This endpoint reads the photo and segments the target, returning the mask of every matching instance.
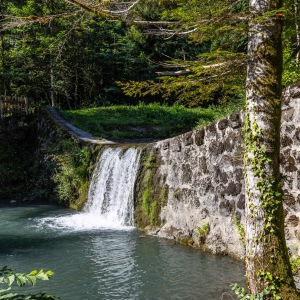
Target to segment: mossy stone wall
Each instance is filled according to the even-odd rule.
[[[143,228],[150,233],[167,238],[174,239],[185,244],[203,248],[215,253],[228,254],[242,258],[244,254],[244,222],[245,194],[242,159],[243,155],[242,136],[241,130],[244,116],[242,112],[219,121],[204,128],[149,145],[142,156],[141,168],[137,188],[136,213],[138,227]],[[300,83],[288,88],[284,91],[283,98],[281,134],[281,171],[283,175],[284,205],[287,244],[293,255],[300,256]],[[159,217],[153,225],[143,213],[143,204],[149,203],[158,208]],[[209,226],[205,238],[198,231],[207,225]],[[144,209],[149,215],[150,209]]]

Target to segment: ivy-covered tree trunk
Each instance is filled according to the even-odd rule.
[[[244,160],[244,166],[246,186],[246,269],[249,289],[252,294],[257,294],[268,291],[268,295],[263,299],[300,299],[295,287],[290,266],[284,233],[284,219],[282,198],[281,176],[279,170],[280,138],[281,104],[282,46],[281,37],[283,20],[284,15],[280,11],[283,2],[279,0],[250,0],[249,2],[252,19],[249,25],[249,32],[248,51],[249,59],[247,73],[246,91],[247,99],[244,132],[245,153]]]
[[[300,31],[299,14],[299,0],[294,0],[294,7],[295,23],[296,35],[297,43],[297,47],[299,47],[300,43]],[[297,66],[299,69],[300,59],[300,51],[298,51],[296,55],[296,60]]]

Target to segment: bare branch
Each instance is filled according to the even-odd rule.
[[[241,64],[243,63],[239,60],[231,60],[233,61],[229,61],[215,64],[205,65],[201,66],[201,68],[206,69],[211,69],[209,70],[225,68],[227,69],[230,65],[231,66],[235,64]],[[190,69],[184,69],[186,70],[172,71],[156,72],[157,75],[162,76],[176,76],[185,75],[193,73],[194,72]],[[213,78],[221,75],[219,74],[218,74],[214,76],[210,76],[209,78]],[[200,81],[208,79],[206,78],[204,78]],[[227,72],[226,72],[223,74],[227,74]],[[198,81],[199,80],[195,81],[198,82]]]
[[[191,70],[189,69],[185,69],[187,70],[173,71],[157,72],[156,73],[157,75],[162,76],[175,76],[186,75],[191,73]]]
[[[59,18],[64,18],[76,16],[79,12],[80,14],[82,12],[78,10],[70,13],[65,13],[53,15],[43,16],[38,16],[32,15],[24,17],[21,17],[9,15],[2,15],[0,31],[4,31],[9,29],[18,27],[31,25],[37,23],[41,24],[46,24],[51,23],[54,19]]]
[[[104,0],[96,2],[97,1],[89,0],[64,0],[72,4],[77,6],[86,11],[93,13],[93,14],[107,17],[111,17],[122,16],[127,15],[130,10],[140,2],[140,0],[130,1],[124,2],[126,1],[110,0]]]

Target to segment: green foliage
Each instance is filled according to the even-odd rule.
[[[137,223],[137,227],[144,229],[148,226],[153,229],[160,225],[160,216],[161,208],[166,205],[168,194],[168,188],[165,186],[161,187],[159,183],[159,179],[156,175],[156,171],[158,167],[157,158],[152,152],[148,153],[146,150],[147,153],[144,153],[142,157],[142,162],[140,180],[140,189],[138,193],[137,199],[138,203],[136,203],[135,208],[135,218]]]
[[[234,285],[231,285],[232,292],[233,290],[237,297],[237,298],[241,300],[265,300],[270,299],[279,300],[281,299],[280,295],[278,299],[277,295],[278,296],[277,294],[274,298],[269,298],[273,296],[269,289],[265,289],[259,293],[254,295],[252,294],[246,293],[245,289],[241,287],[236,284],[232,284]]]
[[[150,198],[151,192],[150,188],[148,188],[143,192],[142,199],[142,206],[143,210],[146,215],[150,215],[151,209]]]
[[[166,101],[178,103],[191,107],[210,103],[229,102],[230,98],[238,98],[239,91],[244,89],[246,59],[247,37],[246,31],[247,23],[243,17],[248,9],[248,1],[236,1],[229,4],[223,1],[194,1],[152,1],[157,7],[156,19],[171,21],[166,24],[164,29],[156,30],[152,27],[148,32],[170,37],[167,41],[172,40],[180,40],[183,36],[188,39],[190,49],[195,51],[182,51],[183,55],[175,55],[178,48],[174,47],[173,54],[165,57],[158,70],[156,79],[123,81],[118,83],[126,95],[137,97],[146,97],[150,96],[160,97]],[[143,18],[151,17],[146,14]]]
[[[63,108],[73,108],[125,103],[137,103],[142,96],[144,101],[167,101],[171,104],[178,103],[191,107],[221,102],[228,103],[233,99],[241,99],[239,95],[244,89],[246,59],[248,0],[228,2],[220,1],[177,1],[163,0],[143,1],[131,10],[127,20],[171,21],[161,30],[157,31],[157,26],[145,25],[141,26],[121,21],[109,22],[103,17],[76,11],[76,7],[65,1],[34,1],[30,0],[18,1],[2,0],[0,10],[0,14],[14,18],[0,18],[2,28],[6,28],[10,24],[26,24],[22,26],[16,26],[0,32],[0,94],[10,94],[28,96],[35,100],[35,104],[49,104],[53,94],[58,105]],[[292,2],[287,0],[284,11],[286,15],[284,36],[285,60],[297,46],[295,24],[298,20],[294,15]],[[299,71],[294,58],[286,64],[283,81],[285,86],[299,79]],[[187,70],[189,74],[169,76],[156,75],[166,71],[174,72]],[[122,139],[122,131],[116,129],[114,136]],[[55,18],[48,15],[63,16]],[[128,97],[121,92],[120,86]]]
[[[291,43],[287,43],[285,46],[284,51],[284,70],[282,80],[283,80],[283,84],[285,87],[290,85],[300,80],[300,74],[299,70],[300,70],[295,58],[291,58],[292,52],[293,54],[293,49]]]
[[[5,300],[9,299],[16,300],[47,300],[45,299],[51,300],[58,299],[58,297],[41,292],[34,294],[30,294],[24,295],[17,292],[12,289],[13,284],[16,283],[19,287],[23,287],[27,284],[32,285],[30,286],[35,286],[37,280],[48,280],[55,274],[50,270],[45,272],[41,269],[40,271],[34,270],[28,274],[20,273],[16,273],[10,269],[5,266],[0,271],[0,299],[5,299]]]
[[[79,198],[81,194],[86,194],[87,191],[88,173],[91,155],[89,147],[82,147],[77,143],[70,139],[63,139],[58,142],[55,153],[51,153],[51,149],[49,149],[52,162],[56,165],[57,169],[53,175],[53,179],[56,184],[56,191],[59,201],[67,204],[73,203]]]
[[[240,300],[266,300],[270,299],[277,300],[282,300],[282,297],[280,295],[280,288],[282,281],[282,279],[277,277],[273,275],[269,272],[259,271],[259,280],[264,282],[266,286],[262,292],[256,294],[252,294],[246,293],[245,289],[240,287],[236,284],[231,285],[231,288],[235,293]]]
[[[174,136],[192,129],[202,127],[239,109],[239,105],[224,107],[225,106],[218,107],[189,109],[178,105],[171,106],[161,105],[157,103],[149,104],[140,103],[138,106],[112,106],[66,111],[60,111],[63,117],[65,118],[76,126],[89,132],[96,136],[100,136],[106,138],[115,138],[116,130],[118,130],[118,138],[164,138]]]
[[[242,225],[240,221],[235,214],[233,216],[233,220],[239,234],[240,238],[243,242],[243,243],[245,247],[245,228],[243,224]]]
[[[206,238],[210,230],[210,227],[208,222],[206,223],[204,223],[201,227],[197,227],[196,229],[199,234],[200,238]]]
[[[0,18],[1,28],[14,22],[28,22],[28,26],[8,29],[0,33],[0,94],[8,94],[28,96],[38,104],[51,104],[51,95],[54,95],[57,104],[62,107],[78,107],[84,105],[99,104],[124,101],[119,88],[115,85],[114,81],[132,78],[140,78],[149,77],[149,62],[145,53],[145,38],[137,28],[119,21],[113,22],[106,22],[104,18],[85,14],[66,2],[57,0],[49,1],[11,1],[3,0],[0,7],[0,14],[8,16],[13,14],[14,18]],[[40,17],[44,17],[41,21],[29,24]],[[46,17],[50,15],[62,16],[60,18]]]
[[[177,104],[182,104],[189,107],[195,107],[201,105],[205,105],[213,103],[230,103],[231,99],[240,100],[239,95],[244,90],[244,82],[245,70],[241,61],[236,56],[236,61],[232,61],[226,62],[224,53],[217,53],[211,54],[211,57],[200,59],[195,62],[183,62],[181,67],[189,73],[187,75],[175,76],[161,76],[156,79],[158,80],[139,81],[117,82],[121,87],[125,95],[141,98],[151,95],[157,98],[160,97],[165,101],[174,102]],[[179,64],[176,60],[173,64]],[[212,58],[213,54],[216,57]],[[172,64],[172,62],[167,63]]]
[[[151,227],[155,227],[159,225],[159,214],[162,206],[161,202],[162,198],[158,199],[156,197],[155,189],[153,185],[153,175],[151,169],[150,171],[150,167],[146,167],[147,170],[145,176],[143,180],[142,185],[144,189],[142,196],[142,209],[145,216],[148,220],[150,224]]]
[[[151,169],[152,168],[154,163],[155,163],[155,158],[152,154],[150,155],[145,159],[144,164],[144,168],[149,169]],[[145,178],[146,182],[150,182],[150,181],[152,178],[153,174],[149,172]]]
[[[293,274],[294,275],[295,275],[299,276],[300,274],[300,257],[290,257],[290,262]]]

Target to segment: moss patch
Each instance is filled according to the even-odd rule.
[[[159,164],[159,157],[156,156],[153,149],[151,147],[147,147],[142,151],[141,158],[141,165],[138,173],[137,184],[139,188],[137,190],[135,208],[135,219],[136,227],[143,230],[147,227],[148,228],[153,229],[157,228],[161,225],[161,221],[160,216],[161,208],[166,205],[168,196],[168,187],[163,184],[162,178],[159,177],[157,172]]]

